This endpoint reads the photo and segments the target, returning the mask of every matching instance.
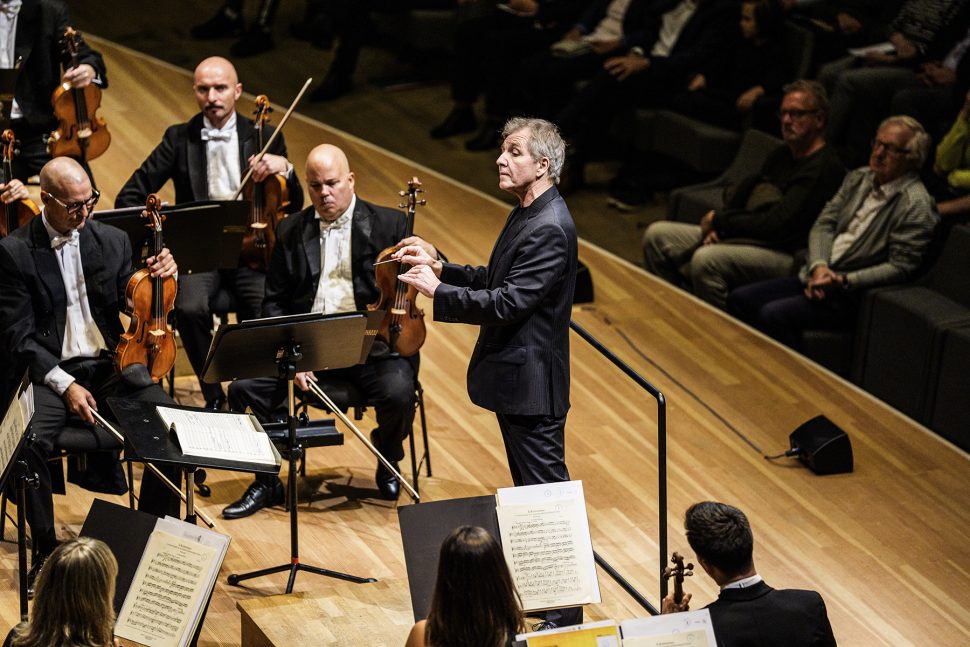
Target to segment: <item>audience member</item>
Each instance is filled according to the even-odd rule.
[[[934,169],[936,175],[943,178],[943,186],[935,194],[939,216],[947,217],[964,217],[970,214],[970,90],[965,95],[964,103],[949,131],[937,147]]]
[[[728,293],[732,288],[764,279],[789,276],[793,270],[793,254],[804,246],[806,236],[822,206],[836,191],[846,171],[834,151],[826,143],[824,135],[826,101],[824,89],[814,81],[798,81],[785,87],[781,110],[782,135],[787,146],[776,151],[767,158],[759,173],[744,180],[736,187],[722,209],[705,214],[698,225],[664,221],[653,223],[645,232],[642,244],[647,270],[675,284],[686,280],[696,295],[719,308],[725,308]]]
[[[65,542],[57,547],[48,559],[38,578],[36,592],[28,621],[15,626],[6,637],[2,647],[118,647],[113,635],[115,618],[113,603],[118,566],[115,558],[110,549],[102,542],[94,538],[80,537]]]
[[[481,527],[463,526],[454,530],[442,543],[435,586],[427,619],[418,621],[410,632],[405,647],[505,647],[512,644],[516,634],[523,629],[523,617],[520,602],[499,543]]]
[[[273,49],[274,45],[271,29],[280,0],[261,0],[254,20],[249,29],[245,31],[245,22],[243,18],[243,10],[244,0],[227,0],[210,19],[191,28],[190,33],[193,38],[202,40],[241,36],[239,40],[230,47],[230,53],[237,57],[253,56]]]
[[[753,535],[747,516],[739,509],[723,503],[707,501],[694,504],[685,513],[686,537],[701,567],[721,588],[718,599],[707,606],[719,647],[834,647],[836,642],[822,597],[816,591],[791,589],[776,590],[769,586],[757,572],[753,559]],[[681,604],[675,604],[672,593],[662,600],[662,613],[674,613],[688,610],[691,594],[686,593]]]
[[[873,143],[869,165],[848,173],[838,192],[825,206],[810,232],[807,261],[798,276],[761,282],[737,289],[730,294],[727,307],[731,313],[797,350],[803,329],[837,329],[850,327],[854,321],[860,292],[869,288],[901,282],[911,277],[921,265],[939,219],[933,208],[933,201],[917,174],[929,152],[930,138],[918,121],[906,116],[893,116],[881,123]]]
[[[849,48],[858,48],[882,41],[888,31],[889,25],[898,12],[903,0],[810,0],[806,2],[795,0],[780,0],[780,4],[789,19],[811,31],[813,35],[813,69],[822,64],[845,57]]]

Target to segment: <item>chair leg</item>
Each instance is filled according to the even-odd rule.
[[[132,461],[126,459],[126,465],[128,482],[129,506],[133,511],[136,507],[134,491],[133,470]]]
[[[414,435],[413,428],[408,436],[410,449],[410,457],[412,472],[412,482],[416,492],[420,494],[418,465],[416,455]]]
[[[419,381],[416,386],[418,407],[421,423],[423,442],[423,455],[422,460],[425,462],[426,474],[427,478],[432,476],[432,472],[430,456],[430,451],[423,393],[423,388]]]
[[[168,383],[169,381],[168,389],[168,393],[170,398],[175,399],[175,386],[174,382],[175,376],[175,368],[174,363],[168,374]]]
[[[8,498],[5,490],[0,499],[0,541],[5,541],[5,532],[7,512],[6,511]]]

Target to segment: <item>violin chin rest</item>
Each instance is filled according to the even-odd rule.
[[[150,386],[154,383],[146,365],[138,363],[127,366],[121,371],[121,379],[129,386],[133,388],[144,388]]]

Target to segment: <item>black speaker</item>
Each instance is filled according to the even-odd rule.
[[[588,268],[584,263],[578,260],[576,275],[576,279],[573,304],[591,303],[594,299],[592,278]]]
[[[850,440],[845,432],[822,414],[802,424],[790,434],[791,449],[797,452],[798,459],[815,473],[821,475],[853,472],[853,456]]]

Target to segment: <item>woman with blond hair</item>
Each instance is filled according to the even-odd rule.
[[[57,547],[47,559],[38,577],[33,604],[28,622],[22,623],[13,628],[2,647],[112,647],[117,645],[113,635],[115,617],[113,603],[118,566],[114,556],[106,544],[96,539],[81,537],[66,542]]]
[[[427,620],[416,622],[409,636],[405,647],[505,647],[512,644],[515,636],[523,627],[523,616],[520,606],[520,601],[498,542],[483,527],[463,526],[454,530],[442,543],[435,587]]]

